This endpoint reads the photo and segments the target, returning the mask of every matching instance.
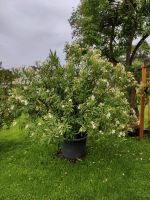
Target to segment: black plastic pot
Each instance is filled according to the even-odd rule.
[[[132,131],[128,131],[128,136],[132,137],[136,137],[139,136],[139,128],[135,128],[137,129],[133,129]]]
[[[84,157],[86,154],[86,147],[87,135],[76,139],[72,139],[64,138],[64,142],[62,148],[62,155],[66,158],[71,159],[75,159]]]
[[[138,137],[139,135],[139,128],[137,128],[132,131],[128,131],[128,136],[133,137]],[[150,129],[144,129],[144,136],[150,137]]]

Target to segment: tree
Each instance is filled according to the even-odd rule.
[[[128,71],[131,67],[136,55],[142,44],[143,44],[150,34],[150,2],[146,0],[85,0],[81,0],[81,2],[77,9],[73,11],[72,15],[69,21],[73,29],[73,37],[84,46],[86,45],[90,46],[95,45],[101,50],[102,54],[108,58],[110,62],[111,62],[115,65],[119,62],[123,63]],[[129,93],[129,98],[130,104],[132,108],[136,109],[135,98],[136,100],[136,94],[135,87],[132,87]],[[138,38],[140,39],[138,43],[133,47],[133,41]]]
[[[150,44],[149,46],[148,42],[144,41],[139,50],[137,51],[135,55],[135,59],[138,59],[139,61],[148,60],[150,56]],[[135,48],[135,46],[132,47]]]
[[[150,13],[149,11],[150,5],[149,1],[137,0],[123,0],[119,1],[115,0],[81,0],[81,2],[77,9],[73,11],[72,15],[69,21],[73,29],[73,35],[75,39],[87,45],[95,45],[101,49],[102,54],[106,56],[111,62],[115,64],[121,61],[125,66],[130,67],[132,64],[135,57],[136,53],[147,38],[150,34]],[[140,38],[139,42],[132,48],[133,41],[137,38]],[[123,54],[125,59],[122,61]]]
[[[0,70],[2,67],[2,61],[0,61]]]
[[[12,122],[14,118],[14,113],[12,113],[11,109],[10,111],[10,107],[9,103],[10,104],[8,100],[10,95],[10,90],[12,87],[12,82],[14,78],[11,70],[5,69],[1,67],[0,68],[0,128],[5,124],[9,125],[9,122]]]

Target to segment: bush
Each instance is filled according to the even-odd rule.
[[[12,81],[14,77],[13,76],[12,72],[9,70],[4,69],[0,67],[0,128],[4,125],[8,125],[13,121],[14,117],[13,113],[11,111],[11,102],[8,101],[9,97],[9,92],[12,87]]]
[[[130,72],[126,72],[123,65],[119,64],[115,67],[104,58],[102,58],[99,51],[91,48],[85,51],[76,44],[74,48],[79,57],[76,63],[76,54],[72,54],[69,59],[67,64],[62,67],[59,62],[55,54],[51,53],[48,59],[38,68],[28,68],[23,70],[19,69],[20,78],[16,79],[15,81],[20,83],[12,92],[11,102],[14,102],[14,105],[18,105],[23,111],[27,113],[33,118],[39,117],[41,120],[36,120],[32,134],[40,139],[50,142],[54,139],[64,135],[69,138],[74,138],[79,133],[82,135],[86,134],[94,136],[99,136],[102,134],[116,134],[120,136],[125,135],[128,125],[131,120],[131,113],[129,104],[127,98],[127,89],[131,84],[135,83],[134,77]],[[81,52],[84,51],[84,56]]]

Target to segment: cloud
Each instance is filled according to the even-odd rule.
[[[36,60],[42,60],[46,58],[50,49],[56,49],[62,61],[63,59],[63,51],[64,43],[71,40],[71,29],[68,20],[74,7],[78,6],[79,0],[28,0],[24,1],[16,0],[0,0],[0,58],[3,62],[3,65],[7,67],[11,67],[23,65],[33,65]]]
[[[79,4],[80,0],[24,0],[26,1],[18,0],[0,0],[0,61],[3,60],[3,66],[8,67],[8,68],[17,66],[26,65],[34,65],[35,61],[40,60],[44,60],[48,55],[49,49],[56,50],[63,63],[64,60],[63,50],[65,42],[71,40],[71,30],[70,26],[68,22],[68,18],[70,17],[74,7],[75,7]],[[150,38],[148,40],[150,43]]]

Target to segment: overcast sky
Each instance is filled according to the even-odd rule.
[[[62,62],[64,61],[63,49],[66,41],[71,41],[71,29],[68,20],[74,8],[78,5],[80,0],[0,0],[0,59],[3,63],[3,66],[7,68],[16,67],[24,65],[34,65],[36,61],[43,61],[48,55],[49,49],[56,50]],[[150,42],[150,38],[148,41]]]
[[[71,15],[73,8],[77,6],[80,0],[0,0],[0,59],[3,63],[3,66],[8,68],[20,66],[25,65],[34,65],[35,61],[44,60],[48,55],[49,49],[56,50],[62,61],[64,57],[63,54],[63,49],[65,42],[71,40],[71,29],[69,24],[68,19]]]

